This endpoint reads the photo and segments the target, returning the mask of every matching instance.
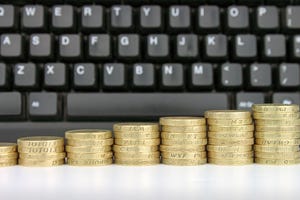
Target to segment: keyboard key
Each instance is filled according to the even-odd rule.
[[[249,68],[249,72],[246,74],[249,74],[249,89],[254,89],[259,90],[270,89],[272,85],[272,72],[271,65],[267,64],[251,64]]]
[[[126,87],[127,85],[125,64],[115,63],[108,63],[103,66],[103,88],[107,90],[124,90]]]
[[[134,28],[133,17],[133,10],[131,6],[123,5],[116,5],[111,8],[111,19],[110,17],[111,28],[113,31],[117,31],[122,32],[128,30],[130,30]]]
[[[118,56],[120,59],[127,60],[137,60],[141,56],[140,47],[140,36],[136,34],[122,34],[118,36]]]
[[[223,89],[229,89],[233,90],[242,88],[243,84],[243,72],[242,67],[240,64],[228,63],[224,63],[226,64],[222,64],[220,70],[220,87]]]
[[[61,109],[59,105],[61,103],[58,99],[58,95],[55,93],[30,93],[29,95],[28,108],[30,119],[37,121],[58,119],[60,113],[59,113]]]
[[[23,41],[23,36],[22,36],[19,34],[5,34],[1,35],[1,49],[0,53],[2,58],[5,59],[9,59],[13,60],[18,59],[22,59],[24,55],[24,51],[23,50],[24,46]]]
[[[177,36],[176,47],[176,53],[175,55],[177,59],[180,59],[184,61],[189,60],[198,59],[199,57],[199,44],[198,46],[199,41],[197,35],[193,34],[182,34]]]
[[[24,6],[22,10],[22,18],[21,25],[24,31],[29,31],[27,32],[36,31],[42,31],[46,29],[46,21],[47,21],[45,8],[43,6],[39,5],[27,5],[29,6]]]
[[[191,81],[190,86],[191,84],[191,89],[196,89],[194,90],[200,89],[204,89],[209,90],[213,88],[214,84],[214,77],[213,68],[212,64],[208,63],[195,63],[192,65],[191,74]]]
[[[88,37],[88,58],[94,60],[109,60],[112,56],[111,40],[111,36],[107,34],[93,34]]]
[[[284,21],[283,23],[284,27],[287,31],[294,32],[298,32],[300,29],[300,20],[299,22],[300,14],[300,6],[288,6],[285,8],[284,15]]]
[[[257,39],[255,35],[236,35],[234,41],[234,56],[235,60],[242,61],[255,61],[257,58],[258,53],[257,44]]]
[[[262,55],[265,60],[271,61],[275,62],[274,61],[282,60],[285,58],[286,54],[286,40],[284,35],[280,35],[278,34],[276,35],[266,35],[264,38],[264,48],[262,53],[263,53]]]
[[[162,76],[162,83],[161,87],[166,90],[173,90],[182,89],[184,85],[184,72],[183,65],[181,64],[169,63],[163,65],[161,70]]]
[[[220,11],[219,7],[215,6],[200,6],[198,10],[198,27],[197,25],[198,32],[205,33],[216,33],[220,31],[221,30],[221,26]]]
[[[48,90],[63,90],[67,89],[68,85],[68,71],[67,66],[63,63],[48,63],[44,65],[44,87]]]
[[[98,88],[98,71],[95,65],[90,63],[80,63],[74,65],[73,74],[73,85],[75,90],[94,90]]]
[[[19,63],[14,66],[14,84],[15,88],[21,89],[24,90],[28,90],[37,89],[39,86],[39,78],[38,80],[39,75],[39,71],[36,65],[32,63]]]
[[[231,33],[238,32],[236,33],[247,32],[250,27],[249,11],[248,7],[244,6],[229,6],[227,10],[227,31]]]
[[[290,57],[295,60],[299,59],[300,57],[300,35],[296,35],[292,37],[290,41],[291,45],[290,43],[291,47],[290,52]]]
[[[32,34],[30,37],[30,39],[29,44],[30,42],[29,50],[29,54],[31,58],[38,60],[52,59],[54,55],[53,54],[53,40],[52,35],[48,34]]]
[[[52,7],[52,30],[56,32],[62,33],[66,31],[74,31],[75,29],[75,20],[76,22],[75,16],[77,15],[75,15],[73,6],[67,5],[58,5]]]
[[[255,104],[261,104],[265,103],[264,98],[264,94],[262,93],[249,93],[239,92],[241,93],[237,93],[236,98],[236,109],[247,110],[251,111],[252,109],[252,105]]]
[[[13,119],[20,118],[23,112],[22,111],[22,98],[21,93],[17,92],[1,92],[0,95],[0,116],[1,120],[9,120]]]
[[[205,111],[213,109],[229,109],[229,104],[227,95],[222,93],[217,94],[207,93],[194,94],[178,93],[166,94],[168,93],[156,93],[152,94],[146,93],[108,93],[104,94],[96,93],[74,93],[67,95],[67,115],[69,120],[88,120],[92,118],[97,119],[103,118],[104,119],[127,119],[131,118],[142,119],[159,119],[156,117],[174,115],[187,115],[196,116],[203,115]]]
[[[153,64],[147,63],[137,63],[139,64],[134,64],[133,69],[133,88],[138,89],[147,89],[151,90],[154,89],[156,79],[155,78],[155,68]]]
[[[278,87],[281,89],[295,89],[299,88],[300,84],[300,66],[299,64],[282,63],[279,67],[279,73],[278,71],[279,77],[278,75],[279,80],[278,83]]]
[[[170,57],[169,40],[169,36],[164,34],[157,34],[155,35],[149,35],[147,38],[147,58],[154,61],[157,59],[163,60],[168,59],[169,55]]]
[[[8,69],[9,69],[7,65],[4,63],[0,63],[0,90],[5,90],[9,88],[9,84],[10,74]]]
[[[104,31],[105,29],[105,11],[102,6],[96,5],[91,5],[87,6],[83,6],[81,9],[81,25],[82,31],[87,32],[95,32]]]
[[[277,7],[273,6],[261,6],[256,9],[256,22],[255,24],[257,31],[258,34],[262,33],[271,32],[276,32],[278,31],[280,27],[279,14],[279,10]]]
[[[274,93],[273,96],[273,103],[290,104],[300,104],[300,94],[298,93]]]
[[[68,61],[80,60],[80,59],[82,55],[82,44],[81,37],[80,35],[70,34],[66,34],[68,35],[63,35],[59,36],[59,55],[60,59]]]
[[[15,7],[11,5],[0,5],[0,31],[3,32],[9,31],[12,30],[16,30],[18,27],[18,18],[16,15],[17,12]]]
[[[227,56],[228,48],[227,42],[227,38],[226,36],[221,34],[216,34],[218,35],[207,35],[204,42],[205,48],[204,56],[206,60],[210,60],[214,61],[218,60],[223,61],[221,60],[226,60]]]
[[[150,32],[161,31],[163,28],[163,23],[162,8],[159,6],[152,6],[148,5],[150,6],[142,6],[140,9],[140,26],[142,31],[148,33],[146,32]]]
[[[191,11],[189,6],[171,6],[169,9],[169,24],[168,24],[170,32],[171,31],[189,31],[189,30],[191,27]]]

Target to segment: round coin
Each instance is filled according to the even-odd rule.
[[[17,165],[17,159],[13,159],[15,160],[11,160],[7,162],[0,162],[0,167],[8,167],[12,166]]]
[[[233,159],[229,160],[221,159],[212,158],[208,158],[208,163],[214,164],[217,165],[233,165],[231,166],[238,165],[246,165],[253,164],[254,160],[253,158],[239,159],[240,160]]]
[[[55,147],[18,147],[18,148],[19,153],[27,153],[36,154],[53,153],[59,153],[64,151],[64,146],[59,146]]]
[[[254,133],[252,132],[208,132],[208,137],[210,138],[227,139],[241,139],[252,138],[254,137]]]
[[[247,132],[254,131],[254,125],[245,125],[243,126],[209,126],[209,131],[216,132]]]
[[[60,137],[50,136],[34,136],[32,137],[27,137],[19,138],[17,141],[19,147],[53,147],[60,146],[64,145],[64,138]]]
[[[166,132],[162,132],[161,134],[161,138],[165,139],[178,140],[178,139],[181,140],[190,140],[205,139],[207,136],[206,132],[192,133],[176,133]]]
[[[178,140],[164,139],[163,137],[162,142],[162,144],[165,145],[206,145],[207,143],[207,139],[203,139],[191,140]]]
[[[186,152],[190,152],[195,151],[200,152],[205,151],[205,146],[203,145],[174,145],[170,146],[166,145],[160,145],[160,151],[165,152],[171,152],[175,151]]]
[[[101,140],[105,139],[112,138],[112,133],[110,130],[92,129],[84,129],[80,130],[74,130],[68,131],[65,133],[65,137],[68,139],[73,139],[94,140]]]
[[[206,121],[205,118],[197,117],[164,117],[160,118],[160,123],[161,125],[174,126],[199,126],[206,125]]]
[[[255,132],[255,137],[258,138],[267,139],[265,138],[276,139],[289,139],[300,138],[300,132]]]
[[[251,145],[247,146],[219,146],[211,145],[207,145],[207,149],[208,151],[219,152],[243,152],[252,151],[253,147]]]
[[[176,151],[172,152],[163,152],[161,153],[163,158],[167,158],[182,159],[198,159],[202,158],[202,159],[206,158],[206,152],[187,152]]]
[[[69,158],[72,159],[76,160],[79,159],[106,159],[111,158],[113,157],[113,153],[111,152],[103,152],[101,153],[68,153],[67,156],[69,160]]]
[[[251,112],[247,111],[239,110],[213,110],[211,111],[206,111],[205,114],[205,118],[209,118],[224,119],[243,118],[251,118]]]
[[[183,166],[193,166],[202,165],[207,163],[207,159],[206,158],[200,159],[182,159],[166,158],[162,158],[162,163],[166,165]]]
[[[1,153],[0,156],[0,163],[2,159],[14,159],[18,158],[18,153],[17,152],[14,152],[10,153]]]
[[[224,152],[208,152],[208,156],[209,158],[224,159],[242,159],[253,158],[254,154],[254,152],[252,151],[248,152],[234,153],[230,152],[232,153]]]
[[[160,140],[159,138],[157,139],[145,139],[141,140],[137,139],[115,139],[115,144],[118,145],[123,145],[127,146],[136,145],[144,145],[149,146],[158,145],[160,144]]]
[[[66,145],[68,146],[66,146],[66,150],[67,152],[76,153],[95,153],[108,152],[112,150],[112,147],[110,146],[99,146],[95,147],[91,146],[81,146],[75,147]]]
[[[255,158],[255,163],[259,164],[274,165],[289,165],[300,164],[300,159],[290,159],[292,160],[286,159],[276,159],[260,158]]]
[[[269,113],[253,113],[254,120],[255,119],[278,119],[276,120],[281,119],[288,119],[286,118],[293,120],[295,120],[299,118],[299,113],[281,113],[277,114]]]
[[[212,118],[208,118],[207,121],[208,125],[212,125],[227,126],[239,126],[252,124],[253,122],[252,118],[230,119],[222,119]]]
[[[25,159],[40,160],[46,160],[44,159],[49,160],[47,159],[52,160],[57,160],[64,159],[66,157],[66,153],[64,152],[60,152],[62,153],[45,153],[39,154],[23,153],[19,153],[19,157],[20,159],[24,159],[25,161]]]
[[[19,165],[29,167],[50,167],[62,165],[65,163],[65,159],[53,160],[46,160],[40,161],[42,160],[25,159],[19,159],[18,161]]]
[[[96,140],[89,140],[69,139],[67,140],[67,144],[71,146],[105,146],[112,145],[114,141],[113,140],[111,137],[110,139]]]
[[[114,145],[113,148],[114,152],[153,152],[158,151],[158,147],[157,145],[151,146],[140,146],[142,145],[136,146],[126,146]]]
[[[260,152],[255,152],[255,157],[260,158],[278,159],[289,159],[287,160],[294,159],[300,159],[300,152],[291,152],[281,153],[275,152],[277,153]]]
[[[143,153],[122,152],[116,152],[115,151],[114,156],[117,160],[118,158],[121,159],[143,159],[143,160],[155,158],[159,158],[160,156],[160,152],[158,151],[155,152]]]
[[[296,152],[300,151],[300,149],[299,145],[289,146],[279,146],[263,145],[254,145],[254,149],[255,151],[264,152],[274,152],[272,153],[279,152]]]
[[[16,152],[17,150],[17,144],[15,143],[0,143],[0,153],[7,153]]]
[[[111,158],[107,159],[76,159],[68,158],[67,160],[67,164],[73,166],[102,166],[111,165],[113,161]]]
[[[279,132],[300,132],[300,126],[256,126],[256,131],[263,132],[274,132],[272,131]]]
[[[220,145],[218,146],[222,145],[233,146],[238,145],[236,146],[249,145],[253,145],[254,143],[254,138],[242,139],[221,139],[213,138],[209,138],[208,143],[208,144],[213,145]]]
[[[271,119],[258,119],[260,120],[255,120],[255,124],[258,126],[300,126],[300,120],[298,119],[288,119],[290,120],[284,119],[279,119],[275,120]]]
[[[158,138],[160,137],[160,133],[158,132],[114,132],[114,138],[121,139],[153,139]]]
[[[141,123],[122,123],[114,124],[113,129],[115,133],[115,131],[120,132],[158,132],[159,130],[159,125],[156,123],[145,123],[139,122]]]
[[[155,165],[160,164],[160,158],[155,158],[151,159],[144,160],[134,159],[117,159],[115,160],[115,164],[119,165],[136,166],[144,166]]]
[[[206,126],[162,126],[162,130],[163,132],[180,133],[191,133],[206,132]]]
[[[282,145],[286,146],[291,145],[300,145],[300,140],[299,138],[297,139],[257,139],[255,140],[256,144],[261,145]]]
[[[252,106],[252,110],[255,112],[262,112],[267,113],[265,112],[276,113],[295,112],[299,112],[299,105],[293,104],[289,105],[281,104],[255,104]]]

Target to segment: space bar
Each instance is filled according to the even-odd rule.
[[[217,109],[229,109],[228,96],[224,93],[150,93],[76,93],[72,93],[67,95],[67,116],[69,120],[87,120],[92,119],[111,120],[137,118],[135,119],[143,118],[154,119],[161,116],[180,115],[202,116],[206,110]]]

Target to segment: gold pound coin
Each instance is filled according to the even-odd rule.
[[[174,126],[201,126],[206,125],[206,121],[205,118],[197,117],[164,117],[160,118],[160,123],[161,125]]]
[[[162,132],[161,134],[161,138],[163,139],[180,140],[190,140],[205,139],[207,136],[206,132],[192,133],[176,133],[166,132]]]
[[[100,146],[96,147],[92,146],[77,146],[79,147],[69,146],[67,144],[66,149],[67,152],[76,153],[95,153],[108,152],[112,150],[112,148],[109,144],[109,146]]]
[[[255,120],[255,124],[258,126],[300,126],[300,119],[276,119],[278,120],[270,119],[258,119],[260,120]]]
[[[255,158],[255,163],[259,164],[274,165],[289,165],[300,164],[300,159],[290,159],[292,160],[286,159],[276,159],[260,158]]]
[[[122,152],[116,152],[114,153],[114,157],[117,159],[144,159],[144,160],[148,159],[159,158],[160,156],[160,152],[158,151],[155,152],[143,153]]]
[[[244,125],[242,126],[209,126],[209,131],[216,132],[247,132],[254,131],[254,125]]]
[[[65,159],[53,160],[44,160],[40,161],[42,160],[25,159],[19,159],[19,162],[18,160],[19,165],[29,167],[50,167],[62,165],[65,163]]]
[[[103,152],[101,153],[68,153],[67,156],[68,158],[76,160],[77,159],[106,159],[111,158],[113,157],[113,153],[111,152]]]
[[[154,158],[150,159],[146,159],[144,160],[136,159],[115,159],[115,164],[119,165],[136,166],[145,166],[156,165],[160,164],[160,158]]]
[[[293,139],[300,138],[300,132],[255,132],[255,136],[256,138],[267,139]]]
[[[271,113],[253,113],[254,120],[255,119],[271,119],[275,120],[284,119],[286,120],[287,119],[295,120],[299,118],[299,113],[281,113],[277,114]]]
[[[275,153],[259,152],[255,152],[255,157],[260,158],[278,159],[286,159],[290,160],[295,159],[300,159],[300,152],[293,152],[279,153]]]
[[[231,166],[238,165],[247,165],[252,164],[254,163],[254,159],[253,158],[239,159],[240,160],[233,159],[227,160],[223,159],[209,158],[208,159],[208,163],[214,164],[217,165],[233,165]]]
[[[114,152],[154,152],[158,151],[158,147],[157,145],[151,146],[140,146],[142,145],[133,146],[135,145],[127,146],[114,145],[113,148]]]
[[[251,118],[251,112],[247,111],[239,110],[212,110],[210,111],[206,111],[205,114],[205,118],[223,119],[227,119],[240,118],[238,119],[245,118]]]
[[[96,140],[85,140],[73,139],[69,139],[67,140],[67,144],[70,146],[106,146],[111,145],[113,144],[113,140],[111,137],[110,139]]]
[[[256,131],[261,132],[271,132],[275,131],[276,132],[300,132],[300,126],[256,126]]]
[[[158,132],[159,130],[159,125],[156,123],[145,123],[142,122],[138,123],[122,123],[114,124],[113,128],[114,132]]]
[[[63,146],[64,144],[64,138],[60,137],[50,136],[35,136],[31,137],[27,137],[19,138],[17,141],[19,147],[32,147],[36,148],[41,147],[52,147]]]
[[[207,139],[203,139],[191,140],[178,140],[164,139],[163,137],[162,142],[162,144],[165,145],[170,145],[168,146],[173,145],[206,145],[207,143]]]
[[[14,159],[10,160],[6,162],[0,162],[0,167],[8,167],[17,165],[17,159]]]
[[[64,152],[60,152],[62,153],[47,153],[37,154],[25,153],[21,153],[19,154],[19,158],[22,159],[27,160],[25,159],[34,160],[46,160],[44,159],[49,160],[47,159],[52,160],[57,160],[64,159],[66,157],[66,153]]]
[[[299,145],[289,146],[280,146],[276,145],[278,146],[273,145],[275,146],[267,145],[254,145],[254,149],[255,151],[264,152],[276,153],[279,152],[296,152],[300,151],[300,149]]]
[[[165,152],[171,152],[175,151],[186,152],[190,152],[194,151],[199,152],[205,151],[205,146],[203,145],[174,145],[170,146],[166,145],[160,145],[160,151]]]
[[[16,152],[17,150],[17,144],[15,143],[0,143],[0,153],[7,153]]]
[[[160,137],[160,133],[158,132],[114,132],[114,137],[117,139],[155,139]]]
[[[254,138],[242,139],[221,139],[213,138],[209,138],[208,143],[208,144],[213,145],[222,145],[233,146],[238,145],[236,146],[249,145],[253,145],[254,143]]]
[[[252,110],[255,112],[272,113],[278,113],[295,112],[299,112],[299,105],[293,104],[289,105],[281,104],[255,104],[252,106]]]
[[[207,149],[208,151],[219,152],[248,152],[253,150],[253,149],[252,145],[246,146],[219,146],[211,145],[207,145]]]
[[[162,163],[166,165],[183,166],[193,166],[202,165],[207,163],[207,159],[206,158],[200,159],[183,159],[167,158],[162,158]]]
[[[199,159],[203,158],[202,159],[206,158],[206,152],[187,152],[176,151],[172,152],[163,152],[161,153],[163,158],[167,158],[182,159]]]
[[[208,125],[231,126],[239,126],[252,124],[253,122],[252,118],[230,119],[222,119],[212,118],[208,118],[207,121]]]
[[[257,145],[276,145],[281,146],[281,145],[285,146],[294,145],[300,145],[300,140],[299,138],[297,139],[257,139],[255,140]]]
[[[14,152],[10,153],[1,153],[0,156],[0,163],[2,159],[17,159],[18,157],[18,153],[17,152]]]
[[[242,159],[253,158],[254,154],[254,152],[252,151],[248,152],[235,153],[225,152],[208,152],[208,156],[209,158],[224,159]]]
[[[210,138],[227,139],[229,140],[234,139],[243,139],[252,138],[254,137],[254,133],[252,132],[208,132],[208,137]]]
[[[102,166],[111,165],[113,161],[111,158],[107,159],[76,159],[68,158],[67,160],[67,164],[73,166]]]
[[[206,126],[162,126],[162,132],[181,133],[191,133],[206,132]]]
[[[64,146],[59,146],[55,147],[18,147],[19,154],[20,153],[26,153],[37,154],[54,153],[59,153],[64,151]]]
[[[83,129],[79,130],[71,130],[66,132],[65,135],[66,139],[74,139],[91,140],[102,140],[112,138],[112,133],[110,130],[92,129]]]
[[[124,146],[140,145],[151,146],[158,145],[160,144],[160,140],[159,138],[157,139],[145,139],[141,140],[137,139],[115,139],[115,144],[118,145],[122,145],[120,146],[126,145]]]

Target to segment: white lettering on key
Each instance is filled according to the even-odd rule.
[[[215,38],[216,40],[215,36],[209,36],[208,39],[208,45],[213,46],[215,46],[216,45]]]
[[[186,45],[186,38],[185,37],[181,37],[180,42],[179,40],[179,45],[182,46]]]
[[[92,11],[91,7],[84,7],[84,16],[92,16]]]
[[[96,36],[92,36],[91,39],[91,44],[94,45],[97,43],[98,43],[98,37]]]
[[[78,67],[77,65],[76,72],[78,75],[84,75],[85,73],[85,67],[81,65],[79,65]]]
[[[2,7],[0,7],[0,16],[4,16],[5,14],[5,9]]]
[[[36,46],[40,44],[40,37],[38,36],[33,36],[32,39],[32,45]]]
[[[245,44],[242,40],[242,38],[240,37],[237,38],[238,42],[238,46],[244,46]]]
[[[128,46],[129,44],[129,38],[126,36],[122,36],[124,37],[121,37],[120,41],[122,46]]]
[[[194,71],[193,69],[194,73],[195,74],[203,75],[204,73],[203,66],[201,65],[197,65],[195,66],[194,67]]]
[[[70,38],[66,36],[62,36],[61,41],[62,45],[66,46],[70,44]]]
[[[31,105],[32,105],[33,108],[39,108],[40,107],[40,103],[37,101],[33,101]]]
[[[26,7],[25,9],[27,17],[28,16],[34,16],[36,13],[36,8],[34,7]]]
[[[167,75],[172,75],[173,73],[173,66],[167,65],[164,67],[164,73]]]
[[[106,66],[105,68],[108,74],[111,75],[112,74],[114,70],[114,66],[108,65],[110,66]]]
[[[62,8],[60,7],[55,7],[54,11],[54,15],[58,17],[62,16]]]
[[[2,43],[4,44],[2,45],[9,45],[10,46],[11,45],[11,41],[9,36],[5,36]]]
[[[54,66],[52,65],[47,65],[46,68],[47,68],[46,73],[47,75],[51,75],[54,74]]]
[[[151,8],[149,7],[144,7],[143,10],[146,17],[147,15],[147,18],[150,14]]]
[[[259,10],[259,16],[262,16],[266,14],[267,12],[266,8],[264,7],[260,7]]]
[[[235,8],[231,8],[230,11],[230,15],[233,17],[237,17],[239,14],[239,10],[238,9],[234,7]]]
[[[121,8],[119,7],[114,7],[113,9],[114,11],[116,16],[119,16],[120,14]]]
[[[139,65],[137,65],[135,69],[135,73],[138,75],[142,75],[143,73],[143,67]]]
[[[171,10],[171,13],[173,17],[178,17],[180,14],[180,9],[178,8],[174,8],[174,6]]]
[[[156,45],[154,46],[158,45],[158,37],[154,36],[151,36],[150,39],[150,45]]]
[[[25,66],[23,65],[18,65],[17,68],[17,74],[20,75],[24,75],[25,74],[24,69],[25,71]]]

